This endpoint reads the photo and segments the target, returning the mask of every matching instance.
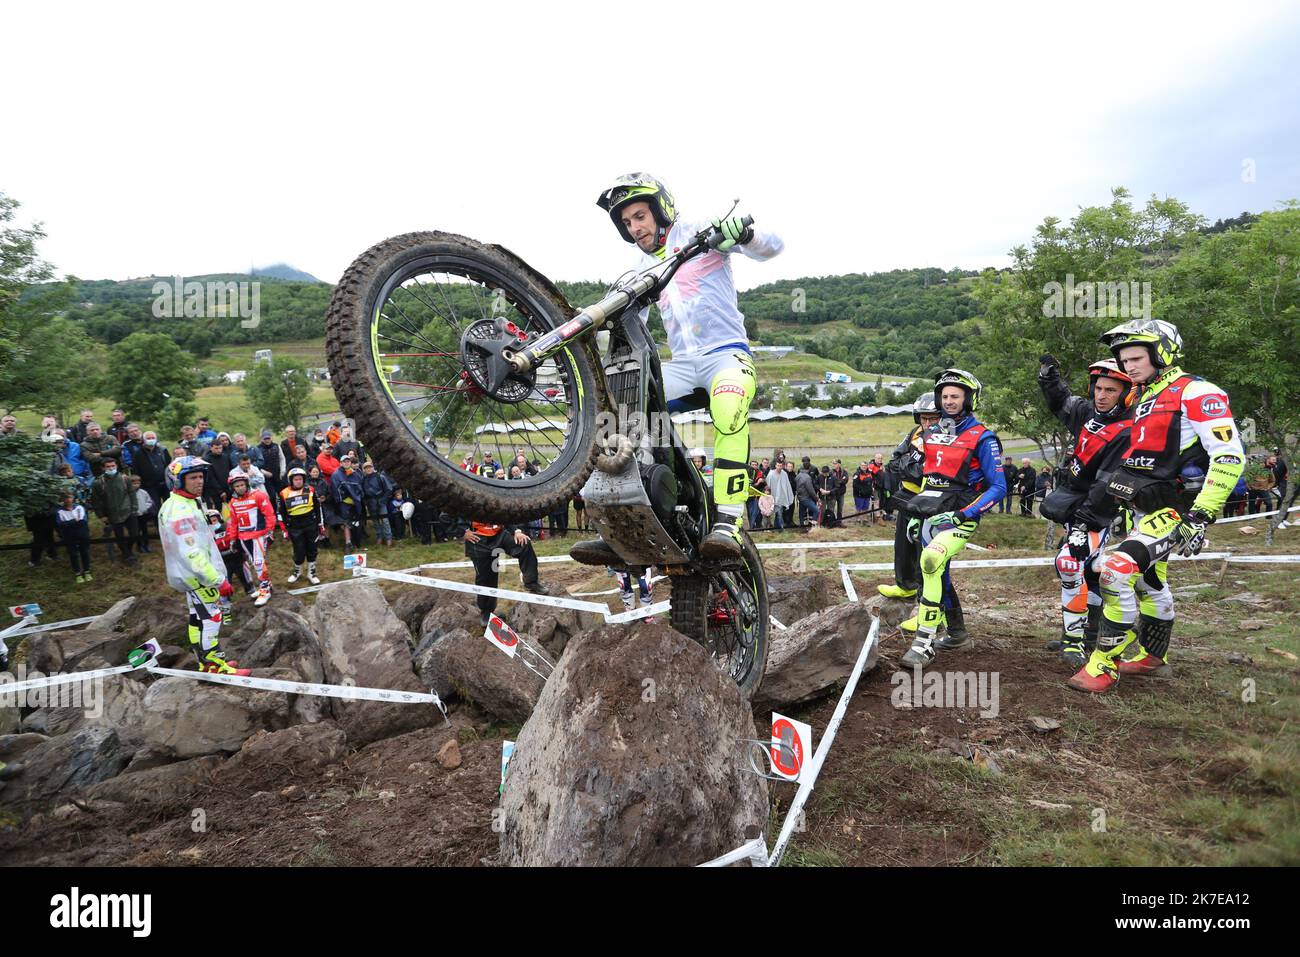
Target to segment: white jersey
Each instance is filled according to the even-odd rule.
[[[743,314],[739,311],[729,255],[737,250],[753,260],[764,261],[778,255],[784,248],[783,240],[773,234],[754,229],[753,239],[743,245],[736,245],[724,252],[710,250],[685,263],[676,273],[657,302],[668,338],[673,360],[702,355],[729,343],[748,343]],[[671,256],[688,244],[695,234],[708,227],[709,223],[686,222],[679,218],[670,229],[666,239],[666,255]],[[650,254],[643,254],[640,269],[658,264],[662,261]],[[648,317],[648,308],[640,313],[643,323]]]

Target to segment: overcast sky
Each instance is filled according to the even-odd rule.
[[[21,200],[23,221],[42,220],[49,235],[40,250],[62,272],[95,279],[231,271],[282,260],[333,282],[355,255],[382,238],[413,229],[442,229],[509,246],[554,279],[613,278],[636,258],[593,202],[608,180],[630,170],[650,170],[670,184],[685,215],[704,218],[726,211],[732,199],[787,241],[784,255],[767,263],[739,265],[742,287],[781,278],[910,267],[999,265],[1047,214],[1068,218],[1079,206],[1106,203],[1112,186],[1178,197],[1212,220],[1300,196],[1300,11],[1284,3],[1016,5],[719,4],[570,4],[384,4],[22,4],[6,8],[3,39],[8,107],[0,135],[0,190]],[[1254,182],[1243,181],[1243,161],[1253,161]]]

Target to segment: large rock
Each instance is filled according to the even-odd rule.
[[[28,716],[27,726],[43,728],[43,733],[52,736],[70,733],[86,726],[101,726],[117,729],[122,746],[133,750],[142,744],[140,729],[143,719],[143,701],[151,681],[140,671],[95,679],[75,684],[66,684],[43,689],[45,706]],[[111,667],[110,663],[97,655],[89,655],[79,662],[79,670],[93,670]]]
[[[243,771],[269,761],[279,765],[291,767],[296,771],[308,771],[339,762],[348,752],[346,733],[333,722],[326,721],[317,724],[296,726],[274,732],[261,732],[248,739],[238,753],[225,762],[218,773],[218,779]]]
[[[877,593],[865,599],[862,604],[870,613],[880,618],[882,623],[882,627],[895,628],[903,621],[916,613],[916,602],[912,600],[904,600],[887,598]]]
[[[442,635],[431,632],[417,650],[416,665],[420,677],[442,697],[454,691],[459,697],[473,702],[485,711],[506,721],[522,723],[533,710],[544,684],[543,679],[523,664],[524,651],[513,660],[485,638],[481,631],[471,632],[458,628]],[[542,649],[537,649],[544,664],[531,657],[527,659],[543,673],[550,673],[555,661]]]
[[[325,675],[330,683],[399,691],[428,692],[415,677],[406,626],[394,615],[376,582],[360,580],[322,590],[312,610],[311,623],[323,646]],[[333,710],[350,743],[355,747],[441,721],[441,714],[429,703],[408,704],[337,700]]]
[[[0,734],[0,761],[11,763],[19,761],[25,753],[48,740],[46,736],[34,733]]]
[[[276,730],[287,726],[291,719],[291,707],[284,693],[241,688],[177,677],[164,677],[152,683],[144,697],[140,733],[143,746],[152,751],[180,758],[237,751],[247,739],[259,730]]]
[[[212,773],[225,762],[220,755],[208,755],[131,773],[124,773],[90,787],[87,796],[92,799],[114,801],[130,804],[167,803],[187,797],[209,781]]]
[[[238,661],[241,667],[256,669],[274,669],[276,677],[291,681],[320,683],[326,680],[322,645],[309,620],[303,615],[282,607],[269,605],[260,609],[223,643],[230,657]],[[334,699],[318,696],[299,695],[290,697],[294,723],[312,723],[334,716]]]
[[[389,604],[394,613],[407,627],[415,639],[421,634],[422,624],[430,611],[452,599],[462,602],[469,601],[472,605],[472,598],[461,594],[434,587],[405,584],[395,589]]]
[[[783,575],[768,576],[769,614],[787,627],[794,622],[842,602],[844,594],[841,584],[823,574]]]
[[[24,805],[28,808],[45,803],[59,796],[78,792],[118,774],[128,762],[131,752],[123,747],[114,729],[98,726],[92,726],[41,742],[24,753],[8,772],[13,775],[0,795],[0,802]]]
[[[757,737],[751,711],[734,684],[723,677],[701,647],[663,624],[633,623],[584,633],[572,640],[517,740],[504,791],[500,861],[514,865],[694,865],[720,855],[760,833],[768,818],[766,780],[741,769],[744,740]]]
[[[29,672],[38,671],[44,674],[65,673],[91,669],[82,663],[92,657],[99,660],[97,667],[112,667],[126,663],[128,652],[143,642],[128,633],[102,630],[92,627],[87,629],[53,631],[34,635],[28,638],[26,664]]]
[[[770,634],[771,645],[764,679],[753,702],[757,709],[788,706],[812,700],[843,684],[852,670],[872,623],[872,617],[866,606],[860,603],[846,603],[827,609],[789,625],[786,631],[773,630]],[[879,656],[878,640],[868,658],[864,673],[875,667]]]
[[[418,637],[417,646],[425,644],[431,634],[436,636],[460,629],[481,634],[485,631],[477,607],[470,597],[457,594],[460,601],[442,603],[430,610],[423,619],[417,632]]]
[[[559,659],[570,639],[578,634],[602,626],[604,619],[601,615],[569,609],[521,602],[515,604],[505,619],[514,630],[545,650],[552,658]]]

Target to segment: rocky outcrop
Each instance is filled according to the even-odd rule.
[[[786,631],[773,630],[770,634],[771,646],[763,682],[754,698],[754,708],[783,707],[812,700],[842,685],[852,670],[872,623],[872,617],[867,607],[860,603],[844,603],[827,609],[789,625]],[[880,655],[878,641],[868,659],[864,672],[874,668]]]
[[[500,861],[515,865],[692,865],[715,857],[759,834],[769,814],[765,780],[738,768],[744,740],[756,737],[752,714],[733,683],[724,678],[700,646],[662,624],[637,623],[585,632],[571,641],[518,738],[504,790]]]
[[[320,591],[310,621],[322,647],[325,678],[330,683],[399,691],[425,692],[413,670],[407,628],[392,611],[376,582],[360,580]],[[436,708],[427,703],[409,704],[336,700],[332,711],[354,747],[440,722],[442,718]]]

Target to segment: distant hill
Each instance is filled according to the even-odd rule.
[[[278,263],[264,267],[254,267],[250,275],[262,278],[274,278],[292,281],[323,283],[323,281],[303,271],[297,269],[285,263]]]

